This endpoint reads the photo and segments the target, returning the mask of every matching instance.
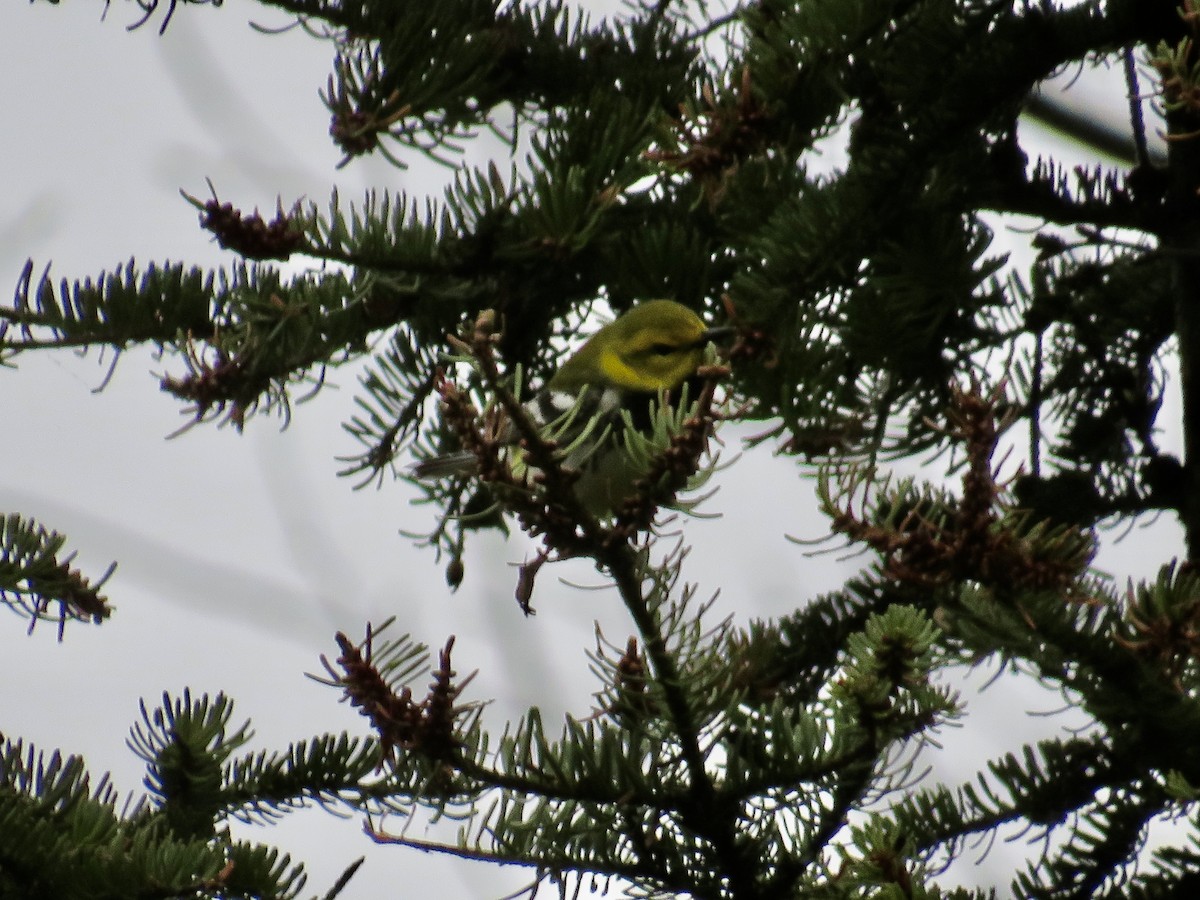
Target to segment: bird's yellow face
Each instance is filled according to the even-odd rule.
[[[648,392],[674,389],[695,372],[703,358],[704,326],[700,319],[688,311],[689,316],[666,315],[650,319],[636,328],[626,328],[621,339],[604,348],[598,363],[607,380],[624,389]]]
[[[551,382],[552,389],[577,390],[585,384],[612,386],[623,390],[651,393],[663,390],[672,390],[695,373],[702,361],[708,334],[704,322],[687,307],[670,300],[652,300],[640,304],[597,332],[563,367]]]

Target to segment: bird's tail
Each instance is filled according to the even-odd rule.
[[[461,451],[433,457],[416,463],[411,467],[410,472],[413,477],[420,479],[433,480],[456,476],[469,476],[477,473],[479,466],[477,457],[471,452]]]

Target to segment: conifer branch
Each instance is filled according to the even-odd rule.
[[[1192,82],[1183,69],[1194,65],[1194,46],[1200,30],[1195,18],[1184,17],[1185,31],[1175,46],[1182,59],[1171,55],[1166,41],[1152,62],[1160,72],[1168,133],[1168,184],[1166,202],[1170,225],[1159,232],[1164,248],[1173,252],[1171,294],[1173,298],[1183,403],[1182,424],[1184,443],[1183,475],[1184,486],[1179,513],[1183,524],[1190,562],[1200,561],[1200,309],[1194,300],[1200,293],[1200,227],[1197,223],[1197,193],[1200,189],[1200,141],[1195,137],[1200,130],[1200,108],[1192,100]]]
[[[545,501],[535,500],[514,481],[494,439],[486,438],[477,427],[478,416],[462,404],[461,396],[447,383],[441,394],[464,445],[479,457],[482,479],[511,487],[511,500],[527,531],[543,535],[550,549],[565,556],[588,556],[612,578],[640,634],[657,680],[661,683],[698,799],[706,799],[712,792],[697,739],[698,727],[683,691],[673,656],[669,653],[651,601],[642,590],[644,566],[632,544],[632,521],[608,528],[586,509],[573,491],[574,478],[564,470],[555,453],[555,447],[547,442],[525,408],[504,384],[492,351],[495,342],[493,318],[484,316],[478,320],[467,348],[479,365],[485,381],[519,435],[530,465],[536,468]],[[702,453],[704,441],[688,439],[693,451]],[[694,470],[695,458],[681,462]],[[711,425],[711,418],[701,431],[705,437]]]
[[[47,897],[111,883],[120,897],[153,891],[205,896],[295,896],[301,876],[285,857],[225,838],[230,818],[261,824],[307,804],[363,812],[374,840],[528,868],[567,891],[589,875],[629,880],[634,894],[736,899],[946,895],[932,866],[1013,825],[1046,840],[1045,853],[1013,883],[1016,896],[1175,897],[1200,877],[1200,856],[1185,844],[1155,856],[1145,848],[1147,824],[1191,809],[1200,795],[1200,585],[1186,562],[1119,596],[1088,572],[1099,517],[1178,510],[1194,557],[1200,528],[1200,312],[1198,5],[1124,0],[1080,4],[825,0],[710,9],[649,0],[593,24],[556,5],[265,0],[332,45],[337,59],[323,95],[343,161],[376,152],[402,165],[401,149],[455,163],[467,139],[487,127],[530,154],[510,171],[464,169],[442,199],[420,208],[404,194],[369,194],[362,203],[247,213],[217,199],[194,201],[218,244],[248,260],[316,259],[338,265],[289,280],[261,263],[219,272],[131,265],[62,286],[27,265],[12,304],[0,310],[0,358],[53,348],[151,346],[177,365],[160,382],[202,419],[290,409],[293,390],[381,343],[350,430],[363,449],[348,470],[380,476],[406,447],[424,456],[461,446],[480,475],[425,490],[442,517],[428,540],[451,555],[447,581],[461,581],[464,533],[477,525],[505,528],[505,510],[541,542],[516,589],[527,613],[538,572],[559,558],[587,558],[616,586],[634,627],[590,656],[601,685],[594,714],[549,737],[535,708],[493,744],[445,646],[436,660],[408,638],[339,639],[326,679],[368,718],[376,738],[323,735],[276,752],[237,753],[249,738],[225,698],[164,697],[130,739],[149,767],[150,797],[123,818],[106,783],[92,792],[79,761],[10,747],[0,761],[0,872],[45,871]],[[820,497],[837,533],[876,552],[875,571],[779,620],[713,626],[681,574],[686,544],[652,561],[660,512],[704,475],[718,378],[728,375],[748,417],[773,420],[766,435],[825,467]],[[735,372],[706,371],[696,403],[656,413],[655,432],[629,451],[647,474],[612,513],[596,516],[580,501],[568,451],[532,418],[498,360],[538,381],[586,304],[672,295],[697,308],[728,292],[741,315]],[[1131,63],[1132,46],[1150,44],[1172,147],[1163,173],[1140,144],[1133,170],[1066,170],[1052,159],[1029,170],[1018,116],[1045,112],[1036,87],[1050,73],[1087,58]],[[980,776],[955,788],[923,787],[911,756],[961,705],[936,672],[990,657],[1057,689],[1089,721],[1086,736],[1059,736],[983,762]],[[0,590],[35,618],[59,602],[59,620],[108,614],[106,602],[50,548],[51,572],[36,584],[18,570]],[[956,492],[878,476],[875,459],[945,448],[964,465]],[[988,211],[1019,212],[1044,220],[1028,275],[995,255]],[[1170,354],[1177,344],[1183,372],[1185,459],[1175,460],[1158,434]],[[996,455],[1004,429],[1029,419],[1034,473],[1007,483]],[[459,838],[442,844],[391,831],[387,817],[466,816]],[[470,370],[464,387],[443,370],[437,348],[464,317],[474,324],[454,347]],[[816,171],[810,160],[847,121],[846,162]],[[993,391],[968,376],[1002,360],[1012,376]],[[9,545],[54,543],[21,520]],[[138,0],[169,22],[180,1]],[[441,424],[424,414],[434,394],[444,406]]]
[[[1006,594],[1046,590],[1072,597],[1095,549],[1092,536],[1062,528],[1053,530],[1034,525],[1010,514],[1004,524],[996,505],[1001,494],[991,462],[999,437],[1012,419],[997,421],[997,410],[1002,404],[1004,383],[985,397],[974,384],[970,390],[951,387],[952,404],[945,429],[954,442],[963,446],[967,462],[961,500],[915,495],[905,484],[876,504],[866,495],[861,500],[862,513],[854,511],[855,494],[860,486],[872,489],[873,472],[853,467],[841,476],[839,493],[835,497],[830,476],[826,475],[819,494],[835,530],[872,547],[882,556],[884,574],[902,584],[926,588],[965,580],[981,581]]]
[[[0,748],[0,828],[4,833],[5,885],[30,896],[21,885],[35,885],[43,896],[76,896],[82,884],[92,893],[101,885],[108,896],[256,896],[286,898],[296,896],[306,880],[302,866],[293,865],[290,857],[268,847],[213,836],[213,821],[206,828],[179,816],[181,793],[166,808],[126,800],[118,813],[119,796],[106,775],[93,786],[82,759],[54,752],[46,755],[30,745],[6,740]],[[191,764],[210,761],[222,752],[220,728],[214,733],[208,713],[225,709],[221,697],[211,706],[206,698],[195,705],[185,696],[183,704],[167,711],[170,721],[186,730],[202,723],[201,734],[174,732],[175,737],[198,749],[212,737],[219,741],[195,758],[185,760],[175,739],[138,744],[145,732],[134,732],[138,749],[147,751],[159,776],[168,771],[179,776]],[[186,776],[172,786],[172,792],[185,790]]]
[[[19,515],[10,514],[0,519],[0,603],[30,618],[30,632],[41,619],[51,618],[57,621],[60,641],[68,621],[91,621],[98,625],[111,615],[113,609],[100,591],[115,569],[115,563],[94,583],[71,565],[75,554],[59,555],[66,541],[65,537]],[[57,606],[57,614],[50,615],[51,605]]]

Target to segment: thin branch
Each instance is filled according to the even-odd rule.
[[[1133,55],[1133,48],[1125,48],[1122,54],[1123,67],[1126,85],[1130,119],[1134,144],[1134,162],[1137,167],[1145,166],[1150,159],[1147,143],[1144,118],[1135,61]]]

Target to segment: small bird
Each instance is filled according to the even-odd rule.
[[[581,472],[574,491],[585,507],[597,515],[610,514],[631,491],[639,473],[625,451],[619,436],[627,421],[645,432],[653,427],[653,403],[663,395],[675,392],[698,372],[709,342],[732,333],[732,328],[709,328],[694,311],[675,301],[659,299],[640,303],[595,333],[557,371],[538,394],[524,405],[531,418],[549,429],[560,447],[569,448],[562,459],[563,467]],[[421,461],[411,470],[420,479],[471,475],[477,471],[477,461],[471,453],[452,453]]]

